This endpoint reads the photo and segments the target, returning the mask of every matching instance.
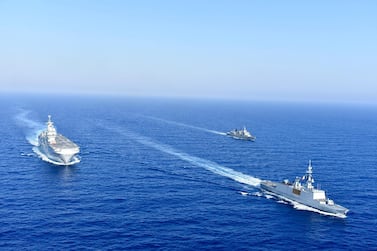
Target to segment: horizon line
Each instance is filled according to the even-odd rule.
[[[104,92],[69,92],[65,91],[61,92],[53,91],[46,91],[42,92],[38,91],[23,91],[8,90],[0,92],[1,96],[9,94],[14,95],[19,95],[23,96],[26,95],[39,96],[37,95],[46,96],[50,95],[53,96],[60,96],[93,97],[98,97],[109,98],[113,97],[120,98],[136,98],[169,99],[173,100],[180,99],[192,100],[213,101],[223,101],[246,102],[264,102],[279,103],[322,104],[347,105],[370,106],[376,106],[377,102],[368,101],[346,100],[313,99],[277,98],[270,98],[258,97],[260,98],[252,97],[248,98],[244,97],[226,96],[205,96],[183,95],[150,95],[130,93]]]

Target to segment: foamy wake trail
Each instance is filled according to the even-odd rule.
[[[30,118],[29,119],[30,111],[25,110],[21,110],[20,113],[15,116],[15,120],[18,126],[19,126],[24,130],[25,136],[29,143],[35,146],[39,145],[38,144],[38,135],[42,132],[44,127],[43,123],[37,121]]]
[[[151,116],[142,115],[138,115],[146,118],[155,120],[174,125],[177,125],[183,127],[194,129],[211,133],[221,135],[226,135],[226,133],[214,130],[212,130],[200,127],[195,126],[182,123],[174,121],[172,121],[164,119]]]
[[[227,167],[218,164],[214,162],[187,154],[179,151],[170,146],[160,143],[155,142],[148,138],[131,132],[121,128],[113,127],[104,127],[122,135],[132,139],[142,144],[150,147],[160,151],[174,156],[180,159],[188,162],[192,164],[203,168],[216,174],[229,178],[238,182],[256,187],[260,185],[261,180],[252,176],[244,174]]]

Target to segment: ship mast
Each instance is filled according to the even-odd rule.
[[[313,188],[314,178],[313,180],[312,173],[313,173],[312,170],[311,160],[309,160],[309,164],[308,169],[306,172],[306,185],[309,190],[312,190]]]
[[[48,115],[47,130],[47,135],[49,143],[55,143],[55,138],[57,134],[57,133],[52,121],[51,120],[51,115]]]

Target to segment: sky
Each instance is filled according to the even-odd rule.
[[[306,1],[254,0],[181,0],[96,1],[92,0],[54,0],[38,1],[0,0],[0,92],[61,93],[116,94],[139,96],[219,98],[250,100],[293,100],[357,102],[377,102],[377,1],[372,0],[336,1],[310,0]]]

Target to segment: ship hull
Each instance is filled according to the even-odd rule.
[[[262,182],[260,186],[262,189],[272,193],[282,198],[282,199],[286,199],[291,200],[310,207],[324,212],[336,215],[341,215],[345,216],[349,210],[337,204],[329,204],[324,200],[317,200],[313,199],[313,195],[311,192],[304,190],[299,190],[293,189],[292,185],[267,181],[268,182]]]
[[[38,150],[52,162],[55,164],[64,165],[71,165],[79,162],[79,158],[76,156],[79,152],[79,148],[75,145],[72,147],[66,148],[58,147],[55,145],[49,143],[46,137],[40,136],[39,139],[39,143]],[[60,138],[66,141],[68,141],[69,140],[64,137],[65,136],[59,135]]]

